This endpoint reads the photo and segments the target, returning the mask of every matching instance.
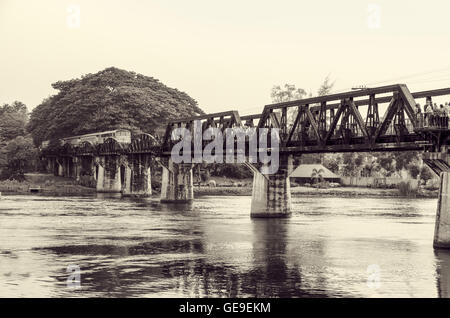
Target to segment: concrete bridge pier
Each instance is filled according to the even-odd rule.
[[[193,163],[185,163],[177,164],[173,163],[172,159],[167,159],[165,160],[161,160],[160,163],[163,169],[162,176],[161,193],[161,197],[160,201],[163,203],[187,203],[192,201],[194,197],[193,188]]]
[[[58,175],[58,165],[57,160],[55,157],[51,157],[47,159],[46,170],[47,173],[50,173],[56,176]]]
[[[78,156],[76,163],[77,168],[76,175],[76,179],[80,185],[88,187],[95,188],[97,183],[96,177],[97,169],[97,165],[95,164],[94,157],[88,156]]]
[[[95,158],[96,173],[94,174],[96,177],[96,188],[97,192],[103,192],[104,188],[104,158],[100,158],[102,157],[98,158]]]
[[[127,163],[120,166],[121,187],[121,191],[123,196],[131,196],[131,190],[132,170],[129,164]]]
[[[50,157],[45,159],[45,168],[47,173],[54,173],[55,169],[54,167],[55,165],[55,158]]]
[[[97,192],[120,193],[121,191],[120,167],[118,163],[118,158],[114,155],[112,156],[106,156],[98,158],[96,161],[98,165],[97,172],[97,187],[96,185]]]
[[[80,158],[76,157],[74,157],[73,159],[72,157],[73,165],[73,176],[75,179],[75,180],[79,182],[81,177],[82,163]]]
[[[103,192],[120,193],[121,191],[120,167],[118,163],[118,156],[112,155],[114,156],[105,156],[104,176],[103,181]]]
[[[63,160],[63,176],[66,177],[71,177],[72,175],[72,169],[73,167],[72,162],[72,158],[70,157],[64,157]]]
[[[434,240],[433,244],[435,248],[450,248],[450,171],[446,171],[441,173],[440,178],[440,186],[438,204],[436,218]]]
[[[138,154],[136,155],[132,155],[128,160],[130,166],[126,166],[124,173],[125,173],[125,178],[124,195],[144,197],[151,196],[152,192],[151,183],[151,157],[146,154]]]
[[[440,183],[439,196],[436,217],[434,239],[433,246],[436,248],[443,248],[450,249],[450,153],[449,155],[446,148],[442,153],[433,154],[427,156],[428,162],[429,165],[433,166],[435,171],[440,173]],[[435,168],[439,166],[439,169]]]
[[[60,158],[55,160],[55,169],[54,171],[56,176],[64,176],[64,158]]]
[[[76,159],[75,157],[69,157],[67,158],[68,172],[68,177],[76,179],[77,170],[77,166]]]
[[[252,192],[251,211],[251,218],[278,218],[289,217],[291,214],[291,202],[290,183],[289,176],[292,172],[293,165],[292,156],[288,156],[284,157],[280,156],[280,166],[277,172],[270,174],[262,174],[259,169],[252,165],[248,164],[248,165],[253,171],[254,175]]]
[[[74,178],[76,174],[75,169],[76,168],[74,162],[75,158],[65,156],[57,160],[58,166],[58,176],[61,176],[69,178],[71,177]]]

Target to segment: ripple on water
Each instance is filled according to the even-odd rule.
[[[166,296],[177,297],[345,297],[400,296],[431,297],[445,294],[450,288],[450,254],[433,252],[432,245],[436,200],[381,198],[295,197],[293,201],[293,214],[291,218],[280,220],[258,220],[249,218],[251,197],[202,197],[188,205],[160,204],[155,198],[140,200],[100,197],[3,196],[0,211],[0,263],[0,274],[8,283],[0,285],[0,296],[33,295],[96,297]],[[66,288],[67,266],[74,264],[80,266],[82,290],[70,291]],[[368,267],[374,264],[381,270],[381,287],[375,290],[367,287]],[[33,289],[26,288],[33,283]]]

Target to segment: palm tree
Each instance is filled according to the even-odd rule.
[[[319,180],[319,182],[323,182],[323,176],[324,170],[322,168],[318,169],[318,170],[314,168],[312,171],[311,178],[313,182],[313,184],[316,184]]]

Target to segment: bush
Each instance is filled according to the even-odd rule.
[[[407,182],[400,182],[397,186],[398,191],[400,196],[406,197],[410,198],[418,196],[417,195],[418,190],[417,189],[412,187],[411,183]]]
[[[26,181],[25,180],[25,176],[23,170],[15,171],[9,169],[5,169],[1,172],[0,176],[0,180],[14,180],[20,182]]]
[[[425,181],[426,183],[429,179],[430,181],[433,177],[434,176],[432,170],[427,166],[423,166],[423,167],[420,173],[420,179]]]
[[[412,178],[416,179],[421,173],[421,170],[419,165],[415,164],[409,164],[408,167],[408,171]]]
[[[253,175],[252,171],[246,167],[240,164],[216,164],[216,166],[210,166],[211,174],[212,176],[223,177],[238,179],[242,179],[251,178]]]

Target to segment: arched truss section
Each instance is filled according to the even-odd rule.
[[[75,149],[71,144],[68,143],[64,144],[61,148],[61,152],[65,154],[71,154],[75,152]]]
[[[158,140],[153,136],[149,134],[143,133],[144,134],[137,135],[133,140],[128,149],[131,153],[135,153],[150,152],[158,146],[159,144]]]
[[[121,144],[114,138],[107,138],[103,143],[98,146],[98,152],[102,154],[112,154],[119,153],[123,151],[123,148]]]
[[[196,121],[201,125],[201,130],[204,131],[209,128],[218,128],[223,134],[227,128],[243,127],[241,119],[237,111],[228,111],[226,112],[216,113],[190,117],[172,120],[168,123],[166,127],[166,131],[162,145],[164,149],[170,149],[173,144],[172,136],[175,129],[180,128],[184,128],[188,130],[193,134]]]
[[[96,149],[93,143],[89,141],[84,141],[80,143],[77,150],[77,153],[82,154],[92,154],[94,153]]]

